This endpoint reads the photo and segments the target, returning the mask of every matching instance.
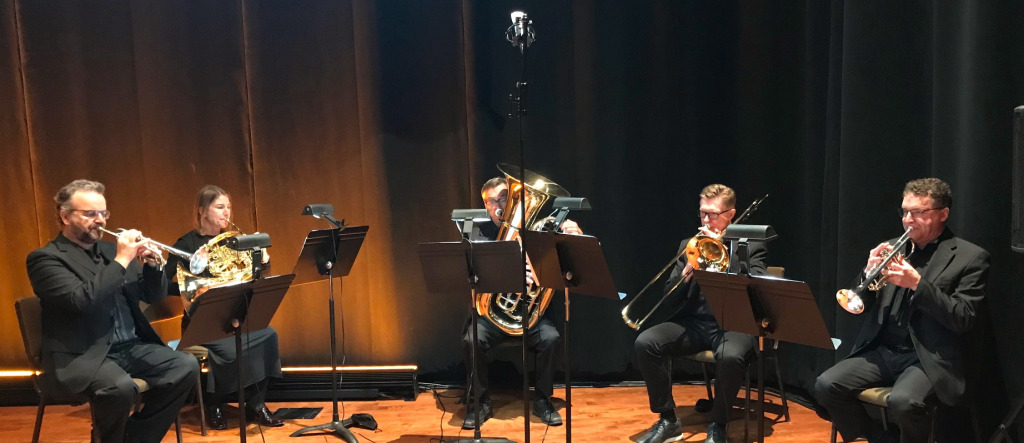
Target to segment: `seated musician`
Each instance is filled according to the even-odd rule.
[[[939,178],[912,180],[905,185],[900,213],[903,228],[907,231],[914,250],[907,258],[894,257],[881,271],[889,281],[875,293],[867,293],[863,298],[863,324],[849,355],[819,376],[814,387],[814,396],[827,411],[818,410],[820,415],[829,416],[846,442],[863,435],[873,442],[892,441],[880,424],[872,421],[857,396],[865,388],[893,386],[886,414],[898,424],[901,442],[924,442],[928,440],[934,407],[940,403],[954,406],[965,392],[964,363],[960,352],[966,333],[973,325],[978,307],[985,294],[990,256],[985,250],[955,235],[946,225],[952,202],[951,188]],[[891,253],[908,254],[910,249],[895,252],[889,242],[884,242],[870,251],[865,272],[860,275],[857,284],[865,279],[865,273],[879,266]]]
[[[247,364],[244,369],[245,380],[239,383],[237,369],[234,364],[236,359],[236,350],[233,336],[201,345],[209,349],[209,370],[206,377],[205,401],[208,424],[212,429],[228,429],[223,413],[224,403],[237,397],[237,391],[240,385],[245,391],[247,417],[261,425],[273,427],[283,426],[283,421],[275,417],[267,408],[264,401],[270,378],[281,378],[282,374],[277,332],[271,327],[259,330],[246,332],[242,337],[243,355]],[[195,210],[196,228],[179,238],[173,247],[192,253],[223,232],[228,231],[232,214],[230,197],[223,189],[208,184],[198,192]],[[180,294],[186,309],[182,321],[183,329],[187,326],[194,308],[200,303],[201,296],[191,299],[194,293],[190,291],[179,291],[179,284],[171,284],[169,288],[172,294]],[[174,276],[181,260],[173,255],[165,269],[169,276]],[[269,255],[263,251],[264,269],[269,268]],[[198,277],[213,277],[207,270]],[[187,262],[183,267],[188,268]]]
[[[171,349],[162,342],[141,311],[139,301],[154,303],[166,296],[167,281],[157,267],[161,259],[137,230],[122,231],[114,243],[99,241],[110,215],[106,203],[103,183],[77,179],[61,188],[54,198],[61,230],[53,241],[27,256],[28,276],[41,305],[41,383],[65,394],[82,394],[88,397],[92,412],[94,441],[109,443],[134,442],[159,442],[176,418],[194,385],[199,366],[194,358]],[[137,412],[131,413],[140,390],[132,378],[144,379],[151,388],[142,395],[144,407]]]
[[[557,426],[562,424],[561,417],[552,404],[554,369],[553,358],[560,335],[553,322],[547,315],[543,315],[536,323],[528,329],[528,348],[536,354],[536,369],[537,373],[532,413],[540,418],[546,425]],[[474,313],[477,317],[477,337],[479,346],[476,353],[476,366],[478,373],[467,397],[467,406],[463,425],[463,429],[474,429],[478,423],[474,408],[479,402],[479,425],[494,416],[488,391],[489,385],[487,370],[487,352],[496,345],[513,338],[489,320]],[[502,221],[502,213],[508,200],[508,181],[503,177],[496,177],[486,181],[481,190],[483,201],[492,221],[479,226],[481,235],[491,240],[497,239]],[[473,355],[472,318],[468,318],[463,333],[462,344],[467,371],[472,367]],[[561,227],[563,233],[572,234],[582,234],[578,224],[571,220],[566,220]],[[527,281],[532,284],[532,280],[528,274]]]
[[[659,420],[636,442],[641,443],[660,443],[681,434],[681,425],[675,413],[675,405],[672,393],[672,358],[708,350],[714,351],[717,372],[713,407],[707,433],[706,443],[723,443],[727,441],[725,431],[731,400],[736,397],[747,367],[755,356],[755,337],[721,330],[697,283],[692,280],[692,267],[684,255],[676,262],[666,286],[667,291],[682,280],[675,292],[682,300],[682,308],[667,321],[642,331],[635,342],[635,351],[640,369],[647,386],[651,411],[659,415]],[[699,195],[699,214],[702,225],[699,233],[719,238],[736,215],[736,195],[732,189],[722,184],[713,184],[705,187]],[[750,274],[766,274],[765,262],[766,250],[764,242],[750,242],[749,247]],[[739,265],[733,253],[729,271],[735,272]],[[680,243],[680,254],[686,248],[690,238]]]

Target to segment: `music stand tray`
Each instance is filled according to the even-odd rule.
[[[195,301],[196,305],[190,323],[182,334],[178,349],[210,342],[234,335],[239,386],[238,391],[238,401],[240,414],[239,427],[239,437],[241,442],[246,442],[246,431],[244,388],[241,384],[244,379],[243,368],[242,331],[266,329],[295,277],[293,273],[210,288]]]
[[[470,305],[472,320],[472,339],[471,386],[476,382],[476,354],[478,346],[477,328],[478,316],[473,312],[477,292],[523,292],[524,278],[522,267],[522,252],[518,243],[514,241],[488,241],[480,242],[462,241],[454,242],[420,243],[418,247],[422,271],[429,292],[436,293],[464,292],[470,294]],[[473,438],[456,440],[459,443],[513,443],[506,438],[481,438],[479,418],[475,425]],[[473,407],[478,408],[472,413],[478,413],[479,402],[475,402]]]
[[[335,277],[347,276],[350,272],[368,230],[369,226],[353,226],[342,229],[335,228],[310,231],[305,240],[298,259],[293,270],[296,278],[293,284],[298,285],[322,280],[329,274]]]

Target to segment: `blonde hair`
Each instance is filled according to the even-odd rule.
[[[699,197],[702,199],[708,199],[721,198],[722,202],[728,209],[732,209],[735,207],[736,199],[735,191],[731,188],[722,184],[712,184],[707,186],[700,192]]]

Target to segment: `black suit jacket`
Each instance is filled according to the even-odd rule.
[[[979,304],[983,298],[988,277],[990,256],[983,248],[957,237],[947,228],[940,236],[937,248],[921,276],[921,280],[909,306],[909,332],[924,371],[934,386],[938,397],[944,404],[955,405],[964,394],[965,388],[962,348],[965,333],[973,326]],[[885,318],[889,316],[897,286],[889,283],[875,294],[865,294],[865,321],[851,351],[851,357],[874,348],[880,338]]]
[[[60,233],[56,239],[39,249],[32,251],[27,258],[27,269],[34,292],[41,299],[42,313],[42,347],[41,356],[43,372],[41,380],[49,388],[72,394],[84,391],[105,357],[111,345],[115,296],[120,295],[122,286],[134,321],[136,335],[144,342],[163,344],[139,308],[140,300],[151,304],[166,295],[167,279],[156,267],[142,265],[134,260],[126,270],[114,260],[116,249],[112,242],[98,242],[98,251],[111,262],[106,265],[94,263],[82,253],[81,248]]]

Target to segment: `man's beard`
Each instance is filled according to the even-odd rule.
[[[78,241],[85,244],[93,244],[97,242],[100,238],[102,234],[98,229],[92,229],[82,228],[75,226],[73,230],[73,234]]]

